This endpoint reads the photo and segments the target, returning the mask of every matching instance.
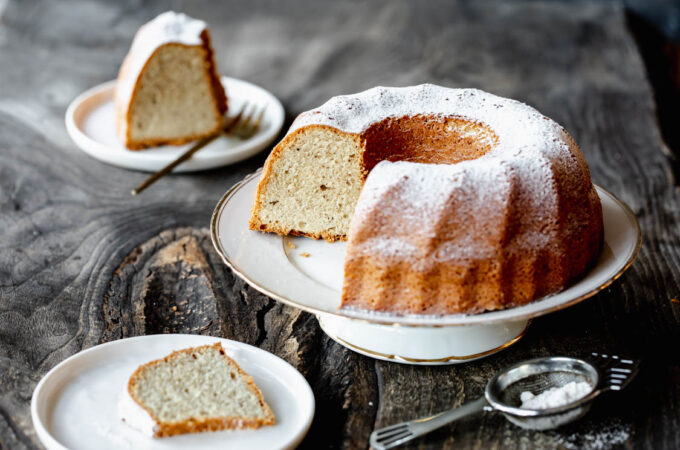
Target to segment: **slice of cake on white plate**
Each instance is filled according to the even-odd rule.
[[[220,343],[179,350],[161,359],[155,360],[141,366],[133,373],[119,401],[119,415],[125,423],[153,437],[164,437],[187,433],[233,429],[252,429],[274,424],[274,415],[251,377],[239,367],[237,363],[227,356]]]
[[[194,19],[183,14],[170,11],[160,15],[140,28],[136,34],[129,52],[121,66],[115,91],[116,125],[118,135],[126,147],[136,150],[163,144],[178,145],[218,133],[223,124],[223,118],[227,108],[226,94],[218,76],[208,29],[204,21]]]

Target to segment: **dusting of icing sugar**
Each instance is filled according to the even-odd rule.
[[[454,89],[428,84],[422,84],[417,86],[396,88],[392,87],[376,87],[357,94],[334,97],[318,108],[300,114],[292,124],[289,133],[307,125],[318,124],[330,126],[349,133],[361,133],[373,124],[388,117],[399,117],[421,115],[438,115],[448,117],[457,117],[474,122],[485,124],[495,132],[499,139],[498,147],[519,150],[525,147],[544,147],[543,152],[548,153],[565,147],[566,134],[562,127],[533,108],[521,102],[501,97],[476,89]]]
[[[420,270],[428,270],[428,265],[449,260],[491,258],[498,253],[501,237],[496,240],[479,239],[480,230],[491,221],[502,222],[509,209],[513,190],[525,198],[524,220],[541,220],[534,215],[557,215],[558,204],[555,198],[551,166],[541,164],[542,155],[536,155],[532,166],[524,159],[509,160],[487,156],[451,165],[435,165],[405,162],[380,162],[370,173],[361,192],[350,231],[350,239],[363,226],[369,226],[373,222],[364,220],[367,215],[380,214],[383,231],[372,238],[359,244],[356,250],[380,255],[387,258],[407,258]],[[540,248],[550,242],[551,233],[528,230],[515,236],[512,245],[523,248]],[[448,216],[454,216],[468,227],[458,227],[455,239],[442,242],[435,247],[431,243],[437,240]],[[399,201],[382,201],[391,197]],[[518,176],[524,182],[517,184]],[[410,223],[405,229],[401,223]],[[472,209],[468,205],[478,205]],[[382,208],[375,208],[378,203]]]
[[[160,46],[170,43],[177,43],[189,46],[202,45],[201,33],[207,28],[207,24],[203,21],[192,18],[182,13],[177,13],[173,11],[166,11],[141,27],[137,32],[134,38],[129,52],[124,63],[126,75],[119,79],[116,88],[117,103],[127,107],[138,78],[147,61]]]
[[[421,239],[426,241],[435,239],[439,232],[441,215],[447,212],[440,206],[447,203],[451,192],[456,192],[457,200],[473,199],[477,201],[503,205],[508,201],[501,193],[510,188],[504,176],[506,169],[500,170],[502,162],[489,159],[483,164],[475,164],[471,160],[452,165],[434,165],[403,162],[381,162],[371,171],[365,184],[355,211],[356,227],[364,223],[360,218],[368,214],[375,214],[374,204],[380,203],[383,207],[379,212],[383,218],[398,217],[412,225],[405,229],[399,224],[389,231],[377,234],[371,240],[361,243],[359,249],[380,254],[386,257],[412,257],[412,262],[422,270],[434,260],[441,261],[455,258],[491,256],[496,249],[492,246],[471,246],[469,241],[475,237],[476,231],[472,229],[460,231],[455,242],[445,242],[438,248],[415,244]],[[396,195],[400,198],[398,202],[382,202],[381,199]],[[389,227],[389,221],[380,221]],[[482,186],[475,180],[481,180]]]
[[[156,422],[145,409],[142,408],[131,396],[126,385],[120,394],[118,401],[118,415],[121,420],[131,427],[136,429],[148,436],[154,436],[158,426]]]
[[[589,394],[594,389],[589,383],[584,381],[578,382],[572,381],[562,386],[549,389],[536,395],[531,392],[525,391],[520,394],[521,408],[537,410],[553,408],[566,405],[582,398]]]
[[[573,174],[581,173],[578,161],[582,156],[578,147],[563,128],[528,105],[474,89],[453,89],[427,84],[403,88],[376,87],[355,95],[334,97],[318,108],[301,114],[292,124],[289,133],[308,125],[327,125],[349,133],[361,133],[373,124],[388,117],[427,115],[460,118],[485,125],[497,135],[498,143],[481,158],[448,165],[382,161],[372,169],[363,187],[348,236],[358,235],[360,223],[375,223],[363,220],[367,214],[375,214],[375,204],[381,204],[381,226],[396,227],[362,243],[361,250],[389,257],[409,258],[413,264],[430,265],[435,260],[442,261],[463,258],[487,258],[498,253],[498,245],[491,240],[478,239],[478,234],[490,216],[502,221],[510,207],[510,199],[519,197],[524,208],[519,223],[545,223],[545,218],[558,217],[554,167],[558,166]],[[526,232],[516,234],[507,248],[527,249],[539,251],[552,241],[554,230],[538,231],[527,226]],[[436,248],[431,247],[452,207],[457,216],[464,223],[469,223],[469,229],[458,232],[454,241]],[[468,207],[455,209],[455,199]],[[407,231],[400,225],[405,222],[410,224]],[[382,201],[389,197],[398,201]]]

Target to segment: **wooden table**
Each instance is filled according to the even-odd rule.
[[[302,448],[367,448],[369,433],[376,427],[453,407],[480,395],[489,376],[509,364],[539,355],[584,355],[592,351],[621,353],[645,360],[639,377],[626,391],[599,401],[586,419],[565,429],[541,433],[522,430],[491,413],[446,428],[412,444],[424,448],[596,448],[598,443],[655,448],[680,448],[680,277],[680,199],[670,158],[657,126],[653,96],[638,49],[627,27],[622,5],[611,2],[468,2],[432,1],[318,2],[150,2],[20,1],[0,2],[0,448],[40,448],[29,414],[30,396],[39,379],[52,367],[77,351],[111,340],[151,333],[197,333],[239,340],[273,352],[294,365],[310,382],[318,402],[314,422]],[[406,85],[429,82],[455,87],[476,87],[525,101],[564,125],[582,146],[596,182],[622,198],[638,216],[645,237],[638,261],[621,279],[595,297],[575,307],[535,320],[522,341],[497,355],[466,364],[442,367],[417,367],[373,360],[347,350],[323,335],[314,317],[260,295],[230,273],[214,252],[206,229],[214,205],[228,188],[261,165],[267,152],[237,165],[197,174],[168,176],[134,199],[128,192],[147,175],[105,165],[80,152],[66,134],[63,119],[66,105],[84,89],[114,78],[134,32],[145,21],[171,7],[210,21],[220,72],[266,86],[282,100],[288,112],[287,124],[300,112],[320,104],[333,95],[356,92],[377,85]]]

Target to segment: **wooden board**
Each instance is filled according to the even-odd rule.
[[[303,448],[366,448],[371,429],[455,406],[481,395],[486,380],[497,370],[525,358],[555,354],[583,355],[593,351],[625,354],[645,360],[639,378],[625,392],[604,397],[584,421],[562,430],[542,433],[520,430],[495,414],[486,414],[445,428],[412,445],[424,448],[595,448],[598,443],[657,448],[680,448],[680,303],[672,299],[680,295],[680,199],[654,116],[653,98],[637,48],[627,30],[622,8],[617,3],[393,1],[357,2],[310,1],[222,2],[173,2],[171,7],[210,21],[220,72],[263,85],[283,100],[289,119],[334,95],[354,92],[377,85],[408,85],[427,81],[453,87],[476,87],[525,101],[564,125],[580,143],[589,162],[595,182],[614,192],[632,207],[641,222],[645,241],[638,261],[620,281],[586,303],[535,321],[523,341],[498,355],[464,365],[428,368],[374,361],[341,348],[322,333],[314,317],[274,302],[244,285],[223,266],[212,249],[206,230],[212,209],[225,190],[261,165],[267,152],[235,166],[199,174],[167,176],[136,199],[128,194],[146,175],[107,166],[84,155],[70,142],[63,125],[64,109],[80,91],[113,78],[138,26],[171,6],[160,2],[0,1],[0,448],[39,448],[29,416],[30,397],[37,382],[54,365],[82,349],[114,339],[150,333],[185,332],[223,336],[256,345],[285,358],[305,375],[314,389],[318,412]]]

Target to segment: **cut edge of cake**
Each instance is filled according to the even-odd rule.
[[[179,145],[218,133],[223,125],[223,118],[228,106],[225,91],[218,74],[207,23],[169,10],[142,26],[136,34],[129,52],[121,66],[115,92],[116,130],[124,145],[132,151],[165,144]],[[200,71],[199,75],[193,74],[200,82],[188,82],[194,89],[194,95],[199,97],[198,102],[186,100],[177,102],[177,93],[154,80],[146,80],[154,69],[157,77],[173,78],[179,72],[164,70],[165,59],[180,59],[174,66],[184,67],[184,72]],[[186,117],[170,120],[150,115],[148,110],[162,116],[166,111],[155,103],[159,96],[171,97],[176,110],[191,110],[176,103],[189,103],[198,111],[186,113]],[[146,136],[140,136],[134,125],[139,122],[138,115],[155,122],[156,127],[166,128]],[[136,113],[132,110],[142,107],[143,111]],[[146,102],[139,107],[137,100]],[[171,84],[177,84],[177,80],[170,80]],[[176,89],[185,93],[187,89]],[[204,91],[197,95],[196,90]]]
[[[288,136],[274,148],[263,169],[261,180],[258,185],[248,227],[253,230],[288,235],[302,236],[329,241],[346,240],[350,222],[366,176],[361,163],[364,144],[360,136],[346,133],[328,126],[320,125],[300,130]],[[300,199],[305,199],[306,204],[300,204]]]

